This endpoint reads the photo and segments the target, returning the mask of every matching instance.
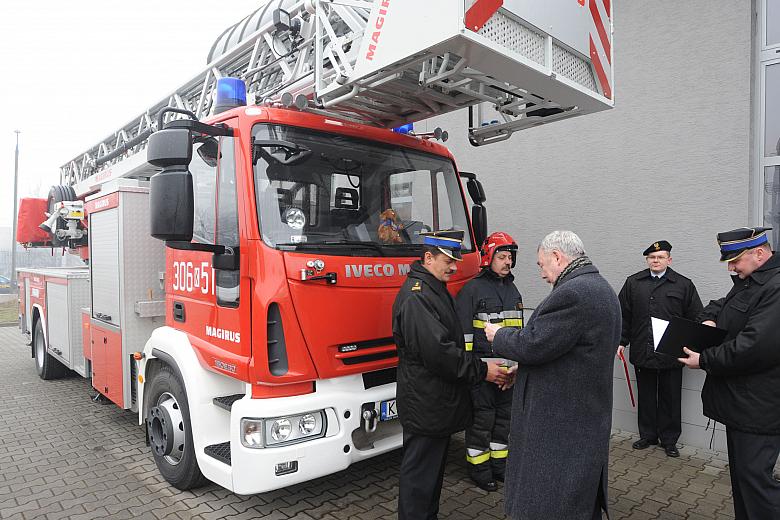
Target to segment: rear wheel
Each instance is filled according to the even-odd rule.
[[[207,483],[198,466],[195,454],[187,400],[182,382],[168,365],[162,365],[150,383],[144,399],[146,411],[145,417],[152,455],[159,470],[164,479],[179,490],[195,489]]]
[[[35,356],[37,373],[41,379],[46,380],[58,379],[66,375],[67,371],[65,366],[47,352],[46,341],[43,332],[42,322],[39,318],[35,324],[33,337],[33,341]]]

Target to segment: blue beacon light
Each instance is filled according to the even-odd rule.
[[[244,82],[240,78],[225,77],[217,79],[216,90],[216,94],[215,113],[220,113],[239,106],[246,106],[246,87]]]
[[[408,134],[414,131],[413,124],[414,123],[409,123],[392,129],[392,131],[397,133],[404,134]]]

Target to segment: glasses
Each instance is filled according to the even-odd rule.
[[[656,261],[665,260],[669,258],[669,256],[667,255],[648,255],[647,257],[647,261]]]

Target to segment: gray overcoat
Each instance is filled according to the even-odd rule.
[[[612,407],[613,361],[621,332],[621,312],[616,294],[594,265],[586,265],[567,274],[541,303],[522,331],[507,327],[499,329],[494,339],[495,354],[517,361],[519,365],[514,391],[505,491],[505,511],[512,518],[518,520],[564,520],[591,519],[598,499],[606,506],[607,476]]]

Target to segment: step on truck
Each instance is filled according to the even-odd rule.
[[[66,162],[47,198],[21,200],[18,241],[29,247],[60,247],[84,260],[81,268],[19,269],[20,328],[29,338],[40,378],[53,379],[72,371],[90,379],[97,397],[137,413],[157,468],[171,485],[184,490],[211,481],[240,494],[258,493],[317,478],[402,446],[402,433],[395,402],[397,353],[391,330],[391,306],[412,262],[420,256],[423,230],[456,229],[465,231],[464,262],[449,286],[454,295],[479,269],[478,247],[487,230],[484,189],[473,173],[458,172],[453,155],[442,145],[448,131],[414,132],[414,123],[461,108],[469,111],[468,140],[474,147],[501,141],[520,130],[612,108],[614,91],[610,0],[425,0],[273,0],[227,30],[213,44],[203,71],[109,136]]]

